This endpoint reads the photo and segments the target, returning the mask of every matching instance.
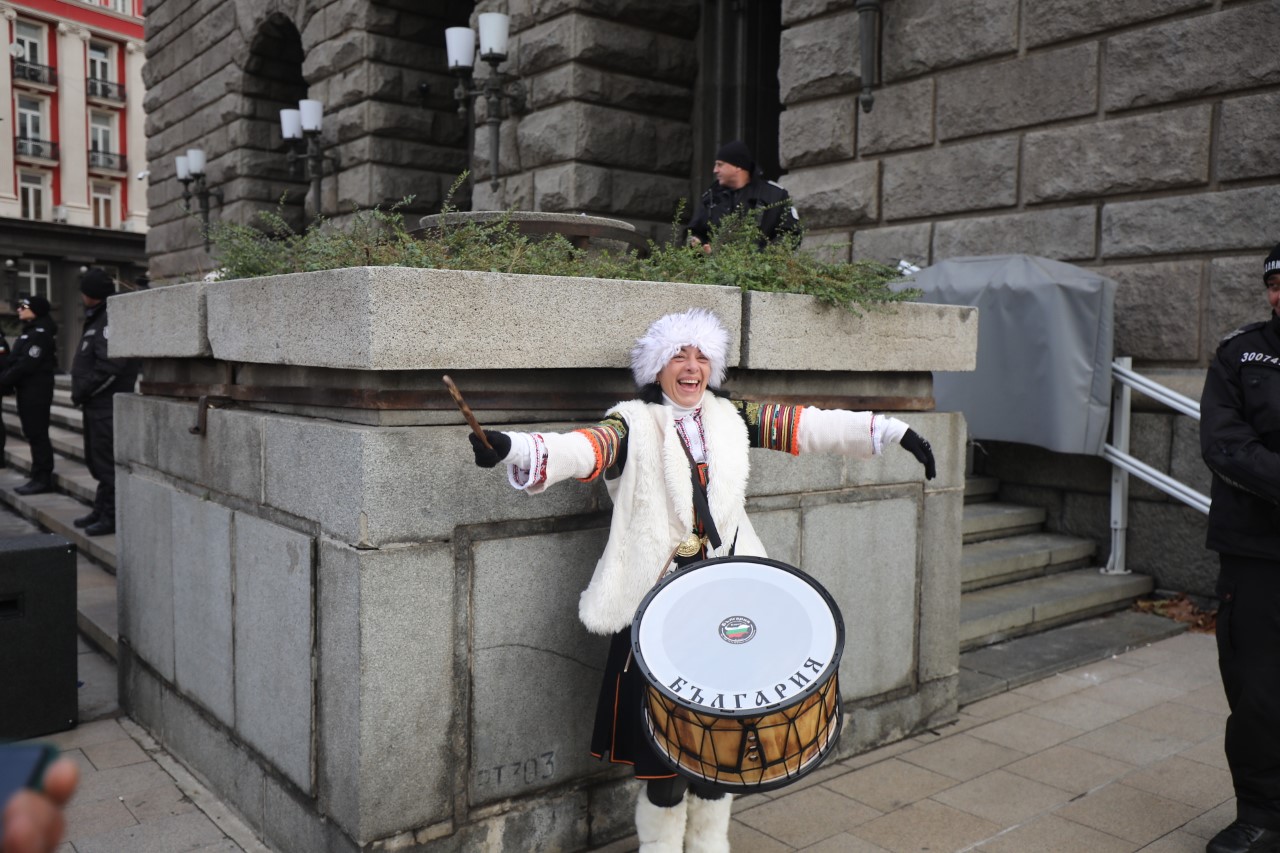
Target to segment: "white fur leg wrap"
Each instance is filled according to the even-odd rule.
[[[637,803],[635,820],[640,853],[682,853],[686,822],[688,795],[675,806],[667,808],[656,806],[649,799],[645,788],[641,787]]]
[[[719,800],[704,800],[690,793],[685,799],[689,803],[685,841],[684,853],[729,853],[728,829],[730,824],[733,796],[727,794]]]

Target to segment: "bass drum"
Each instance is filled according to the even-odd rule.
[[[844,623],[833,598],[819,583],[793,566],[764,558],[730,557],[698,562],[663,579],[642,601],[631,629],[633,659],[646,681],[644,716],[646,733],[657,754],[677,772],[692,780],[731,793],[765,792],[794,782],[820,765],[837,742],[842,719],[837,674],[844,643]]]

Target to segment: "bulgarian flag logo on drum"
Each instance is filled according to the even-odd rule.
[[[731,644],[741,644],[749,641],[756,635],[756,626],[752,620],[743,616],[732,616],[720,622],[719,633],[722,639]]]

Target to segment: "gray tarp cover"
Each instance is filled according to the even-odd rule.
[[[976,371],[964,373],[938,372],[933,379],[937,410],[964,412],[971,438],[1028,443],[1061,452],[1100,455],[1107,434],[1113,348],[1115,282],[1091,271],[1061,262],[1025,254],[949,259],[917,272],[912,285],[924,291],[923,302],[979,307],[979,335]]]

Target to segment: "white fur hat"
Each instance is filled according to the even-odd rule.
[[[631,353],[631,369],[637,386],[643,386],[656,381],[660,372],[677,352],[686,345],[696,346],[711,362],[710,386],[719,386],[725,381],[729,343],[729,332],[710,310],[695,308],[683,312],[665,315],[654,322],[637,342]]]

